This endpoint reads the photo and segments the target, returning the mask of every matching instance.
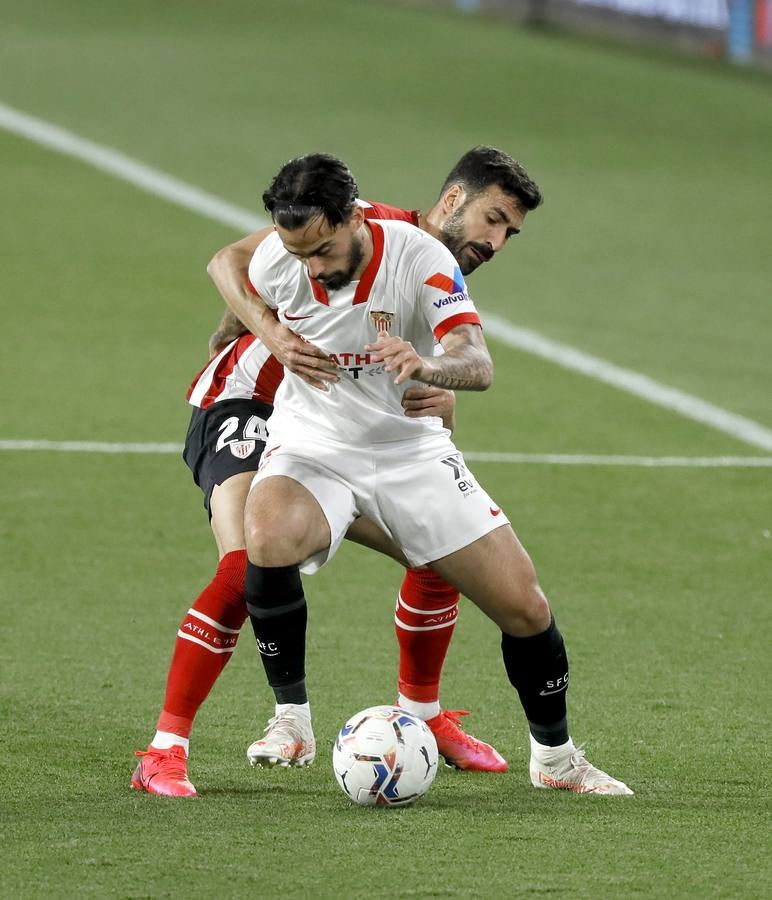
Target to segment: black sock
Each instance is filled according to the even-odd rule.
[[[265,568],[248,563],[245,584],[246,602],[260,654],[269,684],[273,689],[277,703],[307,703],[305,680],[305,637],[307,621],[307,607],[298,567],[294,566]]]
[[[566,712],[566,693],[568,685],[568,662],[563,639],[553,619],[545,632],[529,637],[515,637],[502,632],[502,653],[506,670],[511,683],[517,690],[534,739],[547,746],[557,746],[566,742],[569,738]]]

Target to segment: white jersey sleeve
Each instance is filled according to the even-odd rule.
[[[248,272],[249,281],[254,289],[263,301],[271,308],[277,308],[277,295],[281,287],[286,287],[286,267],[282,264],[286,261],[287,254],[277,233],[273,232],[258,245],[249,263]]]
[[[440,341],[446,333],[461,324],[481,324],[475,305],[468,293],[464,279],[456,260],[445,246],[431,238],[421,242],[421,251],[417,256],[413,265],[414,287],[417,300],[436,340]]]

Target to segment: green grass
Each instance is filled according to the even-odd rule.
[[[471,730],[500,747],[512,764],[510,774],[488,778],[442,769],[430,793],[412,809],[385,811],[353,808],[333,782],[329,748],[348,714],[394,696],[396,654],[391,605],[401,575],[393,564],[350,546],[306,585],[310,604],[308,672],[320,753],[309,771],[252,771],[243,756],[272,707],[248,632],[197,721],[190,769],[201,800],[175,804],[129,791],[133,754],[152,734],[177,623],[213,569],[215,554],[198,493],[177,456],[1,452],[0,457],[0,558],[2,562],[2,813],[5,839],[0,886],[3,897],[623,897],[760,897],[768,893],[768,650],[772,491],[768,469],[697,470],[475,464],[474,472],[504,508],[532,555],[567,640],[572,665],[571,732],[597,762],[633,785],[630,802],[538,792],[527,784],[527,731],[499,659],[495,628],[467,603],[446,666],[442,697],[449,706],[473,709]],[[268,177],[291,155],[326,148],[350,161],[366,197],[426,207],[450,164],[475,142],[494,142],[518,154],[545,188],[547,202],[504,256],[469,282],[482,307],[772,426],[769,351],[772,228],[768,219],[771,82],[703,64],[382,3],[135,2],[128,4],[42,0],[27,6],[0,0],[0,101],[52,120],[255,210]],[[221,307],[205,276],[205,262],[233,233],[77,163],[0,131],[3,351],[0,438],[181,442],[188,413],[183,397]],[[760,452],[653,405],[492,342],[497,378],[489,394],[461,398],[458,442],[467,450],[702,456]]]
[[[191,768],[202,799],[180,805],[129,793],[130,750],[146,742],[158,704],[172,636],[185,605],[213,562],[180,462],[166,457],[122,459],[40,455],[34,491],[18,491],[3,505],[15,527],[3,537],[12,563],[5,580],[10,595],[25,599],[5,610],[8,632],[30,640],[28,653],[5,661],[4,719],[10,723],[5,811],[13,823],[5,895],[177,896],[182,862],[190,896],[242,896],[257,888],[271,896],[529,896],[544,892],[585,896],[761,896],[765,806],[756,728],[749,726],[758,702],[746,684],[762,660],[769,550],[766,511],[754,506],[758,475],[621,471],[605,479],[603,502],[595,503],[597,474],[540,468],[507,484],[493,466],[477,467],[503,504],[522,513],[521,534],[530,546],[568,638],[573,666],[572,708],[576,738],[590,740],[592,754],[637,788],[630,802],[536,793],[526,784],[526,729],[502,677],[493,630],[476,610],[466,607],[447,668],[444,697],[474,709],[475,730],[506,750],[514,769],[510,775],[482,777],[441,770],[431,793],[412,810],[383,812],[353,809],[334,784],[328,755],[336,729],[352,710],[393,696],[394,650],[390,629],[390,599],[398,577],[394,567],[352,547],[308,585],[312,613],[309,669],[320,748],[318,764],[308,771],[252,772],[242,753],[270,707],[248,635],[199,720]],[[3,461],[11,484],[29,476],[29,459],[14,454]],[[140,493],[165,498],[149,518],[135,500]],[[716,516],[719,497],[732,494],[736,509]],[[737,617],[738,559],[742,559],[742,617]],[[370,871],[354,884],[347,880],[363,865]],[[83,483],[105,486],[83,497]]]

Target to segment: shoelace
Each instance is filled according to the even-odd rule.
[[[293,739],[297,737],[301,727],[298,717],[290,713],[285,713],[280,715],[276,715],[270,718],[264,732],[266,734],[274,729],[281,734]]]
[[[480,748],[481,742],[472,736],[465,732],[461,724],[460,717],[470,715],[470,711],[460,710],[444,710],[442,714],[444,718],[453,723],[461,733],[459,736],[462,741],[471,746],[476,750]]]
[[[152,756],[156,761],[158,768],[166,774],[182,780],[187,778],[186,763],[186,758],[183,750],[176,751],[176,747],[169,750],[162,750],[152,749],[144,751],[135,751],[135,756],[139,757]]]
[[[462,729],[460,718],[462,716],[470,715],[470,711],[460,710],[444,710],[442,714],[444,718],[449,720],[460,729]]]
[[[584,745],[580,745],[569,757],[569,762],[579,775],[580,779],[579,783],[584,785],[587,780],[597,774],[601,776],[606,774],[591,764],[586,758]]]

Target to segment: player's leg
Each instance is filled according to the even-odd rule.
[[[394,543],[375,523],[361,516],[350,527],[346,537],[350,540],[395,558],[400,557],[406,567],[403,583],[397,597],[395,627],[399,650],[398,703],[411,712],[427,720],[440,715],[439,688],[441,673],[458,614],[459,592],[429,568],[412,569]]]
[[[186,764],[190,736],[196,714],[232,655],[240,629],[246,616],[244,589],[246,558],[243,518],[244,504],[264,445],[259,441],[242,442],[235,452],[220,438],[224,429],[232,433],[257,417],[266,417],[270,409],[251,401],[224,401],[204,410],[194,409],[186,440],[184,457],[203,492],[219,557],[216,573],[193,603],[179,627],[167,679],[164,702],[153,739],[135,772],[132,781],[133,787],[168,796],[195,796],[195,790],[187,779]]]
[[[196,715],[233,653],[240,629],[247,615],[244,594],[246,559],[243,529],[243,509],[253,474],[248,472],[233,476],[214,488],[210,503],[212,528],[218,548],[219,560],[215,575],[197,597],[179,626],[167,678],[163,707],[156,725],[156,732],[133,780],[133,786],[172,796],[190,796],[196,793],[186,776],[184,762],[188,754],[190,736]]]
[[[435,736],[439,750],[449,766],[472,771],[503,772],[507,770],[506,760],[490,745],[467,733],[460,724],[460,717],[469,713],[465,710],[442,710],[439,703],[441,674],[458,615],[459,591],[431,569],[426,567],[411,569],[394,542],[374,523],[365,517],[360,517],[351,525],[347,534],[348,539],[395,558],[407,567],[402,585],[397,597],[395,616],[395,631],[399,648],[398,705],[425,720]]]
[[[218,549],[219,561],[214,577],[198,596],[180,625],[168,677],[165,700],[154,745],[162,734],[171,732],[169,739],[178,744],[180,737],[188,738],[196,714],[234,651],[239,632],[247,615],[244,594],[246,555],[243,524],[244,506],[254,473],[241,473],[214,487],[210,503],[212,529]]]
[[[456,585],[461,592],[471,599],[506,633],[525,637],[544,631],[549,624],[551,616],[548,602],[540,586],[532,561],[508,524],[502,524],[452,553],[430,563],[431,568]],[[484,566],[484,571],[473,571],[474,566]]]
[[[588,764],[570,741],[566,713],[568,665],[563,639],[554,621],[531,560],[513,532],[504,513],[476,481],[458,450],[449,441],[429,446],[409,457],[398,447],[379,464],[377,504],[372,516],[389,530],[414,565],[428,564],[482,609],[502,630],[502,652],[508,676],[519,695],[531,730],[531,776],[534,784],[601,793],[630,793],[626,787]]]
[[[539,584],[533,564],[509,525],[503,525],[477,539],[467,546],[433,562],[432,566],[481,608],[502,630],[502,655],[509,680],[517,691],[529,724],[531,748],[530,774],[533,786],[565,789],[581,793],[632,794],[626,785],[591,765],[569,737],[566,703],[568,680],[568,661],[563,639],[552,616],[548,602]]]
[[[249,745],[247,755],[251,765],[268,766],[308,765],[315,759],[315,745],[305,679],[305,640],[307,620],[307,607],[298,565],[328,551],[333,541],[330,521],[316,496],[334,502],[335,486],[325,487],[326,479],[317,472],[307,472],[288,463],[286,476],[280,462],[272,461],[272,475],[265,478],[258,476],[246,503],[245,527],[248,558],[246,584],[247,606],[267,679],[274,693],[276,705],[263,737]],[[344,497],[347,519],[334,539],[337,547],[352,515],[352,500]],[[316,495],[298,479],[304,477],[315,486]]]

